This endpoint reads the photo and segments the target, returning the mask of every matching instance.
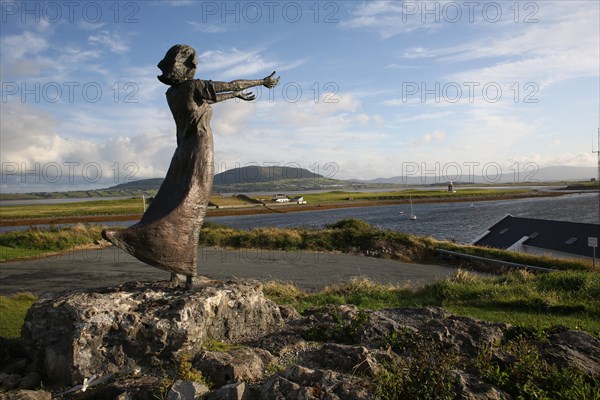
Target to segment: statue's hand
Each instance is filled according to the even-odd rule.
[[[274,87],[279,83],[280,77],[274,77],[276,73],[275,70],[272,74],[267,77],[263,79],[263,85],[269,89]]]
[[[250,101],[255,100],[255,95],[251,92],[236,91],[234,94],[235,97],[246,101]]]

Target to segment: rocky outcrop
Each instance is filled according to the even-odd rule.
[[[2,400],[51,400],[52,396],[50,392],[45,391],[41,390],[36,391],[30,390],[20,389],[18,390],[10,391],[2,396]]]
[[[219,387],[236,382],[247,382],[254,383],[262,380],[266,371],[275,358],[271,353],[263,349],[258,348],[239,347],[230,350],[226,352],[222,351],[203,351],[196,356],[193,366],[201,372],[213,384]]]
[[[129,399],[189,399],[216,400],[301,399],[362,400],[377,398],[381,390],[391,390],[401,381],[421,382],[438,373],[446,379],[438,387],[450,390],[459,398],[478,400],[507,399],[512,396],[475,368],[488,362],[491,371],[504,370],[518,362],[509,350],[521,343],[520,331],[507,324],[491,323],[454,315],[439,308],[400,308],[364,312],[352,306],[339,306],[308,310],[301,316],[290,307],[280,307],[264,297],[259,282],[213,282],[194,289],[173,288],[165,284],[129,284],[113,288],[60,294],[39,299],[27,314],[22,341],[25,351],[14,352],[10,364],[0,370],[0,383],[7,391],[7,398],[47,398],[48,393],[23,390],[23,383],[40,387],[39,380],[63,398],[81,399],[104,398]],[[540,354],[536,363],[582,371],[589,383],[600,378],[600,340],[583,332],[556,327],[541,340],[523,341],[530,354]],[[181,360],[186,360],[188,372],[182,371]]]
[[[284,320],[279,307],[263,296],[261,284],[254,282],[225,282],[190,290],[157,284],[130,284],[113,288],[68,293],[53,297],[43,297],[33,305],[26,316],[22,334],[24,343],[32,358],[41,361],[48,383],[73,385],[92,375],[102,376],[124,370],[160,366],[163,362],[176,359],[183,354],[196,354],[207,339],[233,341],[239,341],[264,335],[282,326]]]
[[[330,370],[314,370],[297,365],[289,368],[279,375],[269,380],[261,386],[258,394],[258,398],[268,400],[276,400],[280,399],[293,400],[318,399],[345,400],[362,400],[373,399],[373,396],[369,389],[369,382],[363,378],[357,377]]]

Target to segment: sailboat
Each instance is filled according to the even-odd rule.
[[[410,195],[409,197],[411,209],[411,214],[410,219],[412,220],[416,220],[417,218],[415,214],[414,213],[413,207],[412,198]]]

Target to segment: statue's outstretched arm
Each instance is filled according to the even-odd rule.
[[[232,92],[237,91],[241,91],[251,87],[260,86],[264,86],[268,88],[274,88],[278,83],[280,78],[275,76],[275,71],[270,75],[264,79],[254,80],[237,80],[229,82],[217,82],[213,81],[212,85],[216,93]]]
[[[215,101],[209,100],[204,100],[206,101],[210,104],[211,104],[219,102],[233,98],[238,98],[247,101],[251,101],[255,99],[255,95],[251,92],[235,91],[236,92],[218,93],[216,95],[216,99]]]

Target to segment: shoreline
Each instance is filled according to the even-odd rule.
[[[213,209],[207,210],[206,217],[234,216],[268,214],[275,213],[286,213],[327,210],[343,208],[350,208],[410,204],[410,200],[402,199],[400,200],[380,200],[327,203],[323,204],[286,205],[271,205],[265,206]],[[0,227],[31,225],[50,225],[72,223],[97,223],[109,221],[128,221],[141,219],[142,213],[135,214],[78,216],[48,218],[29,218],[0,220]],[[568,194],[563,192],[536,192],[518,194],[481,196],[477,197],[438,198],[412,199],[413,204],[441,203],[474,202],[504,200],[510,200],[528,198],[556,197]]]

